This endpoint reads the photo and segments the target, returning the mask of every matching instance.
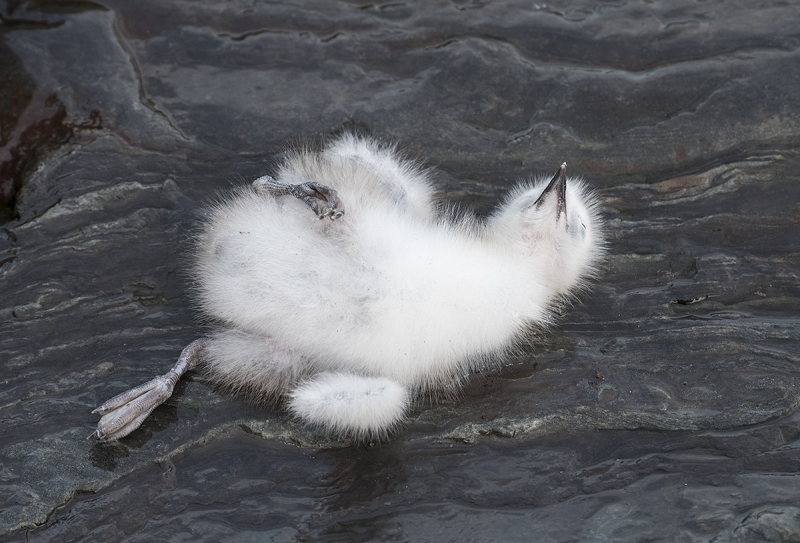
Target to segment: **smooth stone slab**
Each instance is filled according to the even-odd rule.
[[[82,4],[3,7],[2,58],[15,58],[12,74],[24,96],[1,119],[16,119],[3,152],[28,152],[15,207],[0,237],[0,535],[38,540],[195,539],[352,539],[462,537],[521,539],[536,529],[544,542],[574,539],[767,541],[798,536],[797,440],[800,236],[797,78],[800,14],[789,6],[738,6],[716,3],[532,6],[525,12],[476,3],[396,4],[294,3],[290,6],[173,2]],[[167,369],[187,343],[203,334],[182,269],[197,218],[216,193],[269,172],[289,140],[313,141],[344,130],[366,130],[435,166],[445,196],[485,214],[517,180],[549,171],[563,160],[597,187],[606,203],[610,253],[601,281],[582,303],[566,309],[559,326],[532,339],[532,344],[497,373],[473,376],[461,399],[421,405],[392,442],[373,446],[331,441],[290,420],[279,406],[252,406],[219,390],[196,371],[139,431],[114,446],[86,441],[98,418],[89,411],[106,399]],[[22,145],[37,123],[55,119],[69,136]]]

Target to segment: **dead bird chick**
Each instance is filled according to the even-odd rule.
[[[179,376],[202,360],[211,378],[236,391],[243,390],[267,401],[285,396],[290,411],[298,418],[332,432],[361,439],[381,438],[401,421],[418,395],[456,388],[470,371],[493,365],[529,328],[551,325],[555,307],[585,287],[605,249],[597,199],[580,181],[567,177],[564,163],[550,181],[519,185],[489,219],[479,220],[462,213],[439,213],[427,172],[371,140],[345,135],[320,152],[298,151],[287,159],[274,177],[265,176],[212,207],[197,242],[193,268],[197,299],[204,315],[217,324],[214,333],[187,346],[171,372],[113,398],[92,412],[103,414],[92,436],[104,442],[119,439],[136,429],[156,406],[168,399]]]

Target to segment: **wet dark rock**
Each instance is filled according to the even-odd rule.
[[[787,541],[799,539],[800,401],[800,97],[800,12],[790,5],[708,2],[531,4],[511,7],[460,0],[425,4],[297,2],[284,5],[229,2],[6,2],[0,10],[0,206],[0,507],[0,534],[11,541],[195,540],[527,540],[536,532],[539,541]],[[547,171],[564,160],[602,193],[611,248],[602,279],[583,303],[565,310],[558,328],[542,334],[497,374],[473,376],[461,398],[420,406],[391,442],[378,444],[338,443],[290,420],[279,406],[251,405],[218,390],[197,371],[139,430],[115,445],[86,441],[98,418],[89,412],[106,398],[167,370],[185,345],[205,332],[192,310],[183,264],[201,207],[220,191],[268,172],[289,142],[314,142],[343,130],[360,130],[392,142],[436,168],[445,196],[486,213],[516,180]]]

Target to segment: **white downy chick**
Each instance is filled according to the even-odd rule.
[[[527,183],[515,189],[493,215],[484,222],[464,213],[441,212],[434,200],[432,185],[424,169],[370,140],[347,135],[336,140],[322,152],[298,151],[286,160],[274,178],[265,176],[212,207],[199,239],[193,270],[200,309],[217,327],[209,337],[191,343],[170,373],[111,399],[93,412],[104,414],[92,436],[104,441],[116,440],[136,429],[154,408],[168,398],[177,379],[201,359],[216,382],[265,400],[286,396],[290,412],[302,419],[334,433],[362,439],[382,438],[401,421],[416,397],[456,390],[469,371],[495,365],[530,328],[551,325],[555,308],[587,286],[605,249],[597,199],[580,181],[566,178],[564,163],[549,182]]]

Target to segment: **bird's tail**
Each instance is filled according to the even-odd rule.
[[[410,395],[407,389],[395,381],[385,378],[365,377],[352,374],[333,372],[322,372],[303,382],[290,393],[289,408],[292,414],[310,423],[321,426],[338,434],[349,435],[362,440],[380,439],[393,429],[401,420],[410,405]]]

